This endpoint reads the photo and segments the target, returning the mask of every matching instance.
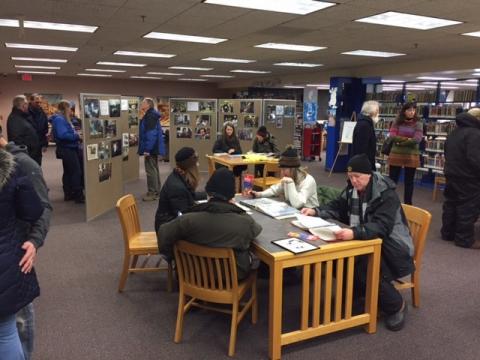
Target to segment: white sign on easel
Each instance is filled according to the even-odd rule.
[[[330,170],[329,177],[332,173],[337,160],[339,155],[342,153],[342,155],[347,155],[341,152],[343,148],[346,152],[349,149],[343,147],[343,144],[352,144],[353,142],[353,137],[354,129],[356,125],[356,114],[357,113],[353,112],[351,118],[352,121],[344,121],[343,123],[342,130],[341,139],[339,142],[339,147],[333,164]]]

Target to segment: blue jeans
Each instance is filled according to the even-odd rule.
[[[34,342],[34,331],[35,325],[34,310],[33,303],[30,303],[16,313],[16,321],[18,332],[22,346],[25,358],[25,360],[30,360],[33,352]]]
[[[9,316],[0,318],[0,359],[17,360],[25,360],[24,356],[16,325],[15,319],[15,315],[11,315]]]

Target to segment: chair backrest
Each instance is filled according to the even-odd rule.
[[[278,177],[280,176],[280,169],[279,164],[278,162],[272,163],[269,162],[264,165],[263,177],[265,178],[269,176],[267,175],[270,173],[275,173],[275,176]]]
[[[209,298],[214,301],[219,292],[230,292],[237,293],[238,283],[235,256],[233,250],[228,248],[215,248],[203,246],[181,240],[175,243],[174,250],[180,286],[188,287],[191,296],[200,298],[206,300]],[[198,293],[193,295],[192,291]]]
[[[141,228],[139,222],[138,211],[135,199],[133,195],[128,194],[118,199],[116,206],[117,212],[122,228],[126,249],[128,249],[129,239],[141,232]]]
[[[419,269],[421,264],[422,257],[425,245],[427,235],[431,221],[431,214],[427,211],[423,209],[410,205],[402,204],[402,207],[407,219],[411,235],[413,239],[415,251],[414,258],[417,269]]]

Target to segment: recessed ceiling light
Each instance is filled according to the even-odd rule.
[[[154,79],[158,80],[163,78],[160,77],[146,76],[130,76],[130,78],[139,79]]]
[[[171,58],[177,56],[173,54],[154,53],[148,52],[124,51],[116,51],[115,53],[114,51],[114,55],[132,56],[147,57],[166,58]]]
[[[300,67],[306,67],[311,68],[316,67],[323,66],[323,64],[302,63],[288,62],[283,62],[279,63],[275,63],[272,65],[281,66]]]
[[[86,71],[103,72],[120,73],[125,73],[126,71],[127,70],[122,70],[106,69],[102,69],[88,68],[84,70]]]
[[[100,77],[112,77],[112,75],[110,74],[104,74],[88,73],[77,73],[78,76],[83,76]]]
[[[18,61],[31,61],[46,62],[50,62],[65,63],[69,60],[63,59],[45,58],[24,57],[23,57],[11,57],[11,60]]]
[[[15,65],[15,68],[25,68],[38,69],[55,70],[60,70],[61,68],[62,67],[52,66],[46,66],[28,65]]]
[[[472,76],[480,76],[480,72],[478,73],[473,73]]]
[[[475,31],[477,32],[462,33],[461,35],[476,37],[480,37],[480,31]]]
[[[269,71],[251,70],[248,70],[236,69],[237,70],[232,70],[229,72],[238,73],[244,73],[259,74],[263,74],[272,73]]]
[[[438,18],[395,12],[391,11],[356,20],[354,21],[360,22],[400,27],[423,30],[426,30],[459,24],[463,22],[449,20]]]
[[[245,8],[252,9],[286,13],[304,15],[336,5],[337,4],[333,3],[315,0],[204,0],[204,3],[211,4]]]
[[[429,76],[419,76],[421,77],[417,77],[417,79],[422,80],[439,80],[437,81],[446,80],[456,80],[456,78],[443,77]]]
[[[232,78],[235,76],[227,75],[200,75],[201,77],[212,78]]]
[[[30,44],[16,43],[5,43],[6,48],[17,48],[28,49],[43,50],[64,51],[74,52],[78,50],[78,48],[74,47],[57,46],[43,45]]]
[[[473,83],[478,83],[478,79],[469,79],[465,81]]]
[[[256,60],[237,59],[229,58],[228,58],[209,57],[201,59],[204,61],[222,62],[239,63],[252,63],[256,61]]]
[[[330,85],[328,84],[308,84],[305,86],[310,87],[317,87],[317,89],[329,89],[330,87]]]
[[[287,44],[283,43],[266,43],[262,44],[253,46],[259,48],[277,49],[281,50],[298,51],[310,52],[325,49],[327,48],[325,47],[303,45]]]
[[[190,67],[176,66],[172,66],[168,68],[171,69],[186,70],[203,71],[210,71],[214,69],[212,68],[194,67]]]
[[[161,72],[147,72],[147,74],[156,75],[173,76],[181,76],[185,74],[180,73]]]
[[[178,80],[185,81],[207,81],[206,79],[190,78],[181,78]]]
[[[10,19],[0,19],[0,26],[7,27],[19,27],[19,22],[18,20]]]
[[[378,57],[382,57],[386,58],[391,57],[402,56],[407,55],[402,53],[384,52],[380,51],[362,50],[356,50],[354,51],[343,52],[340,54],[349,55],[359,56]]]
[[[199,43],[216,44],[229,40],[227,39],[217,38],[186,35],[170,33],[155,32],[151,32],[143,36],[145,38],[149,38],[165,40],[178,41],[190,42]]]
[[[283,88],[298,89],[304,89],[304,86],[288,85],[284,85]]]
[[[40,29],[55,30],[64,31],[79,32],[83,32],[92,33],[94,32],[99,28],[96,26],[78,25],[74,24],[54,23],[48,22],[28,21],[24,21],[22,25],[26,28]]]
[[[402,80],[398,80],[386,79],[382,79],[381,82],[384,83],[403,83],[406,81]]]
[[[145,67],[146,65],[147,64],[131,63],[113,62],[98,61],[96,64],[98,65],[102,65],[119,66],[138,67]]]
[[[56,73],[57,72],[40,71],[33,71],[21,70],[17,70],[17,73],[21,73],[34,74],[38,74],[51,75],[55,75]]]

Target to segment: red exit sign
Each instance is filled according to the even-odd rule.
[[[26,74],[22,74],[21,77],[22,81],[32,81],[32,75],[30,74],[24,73]]]

